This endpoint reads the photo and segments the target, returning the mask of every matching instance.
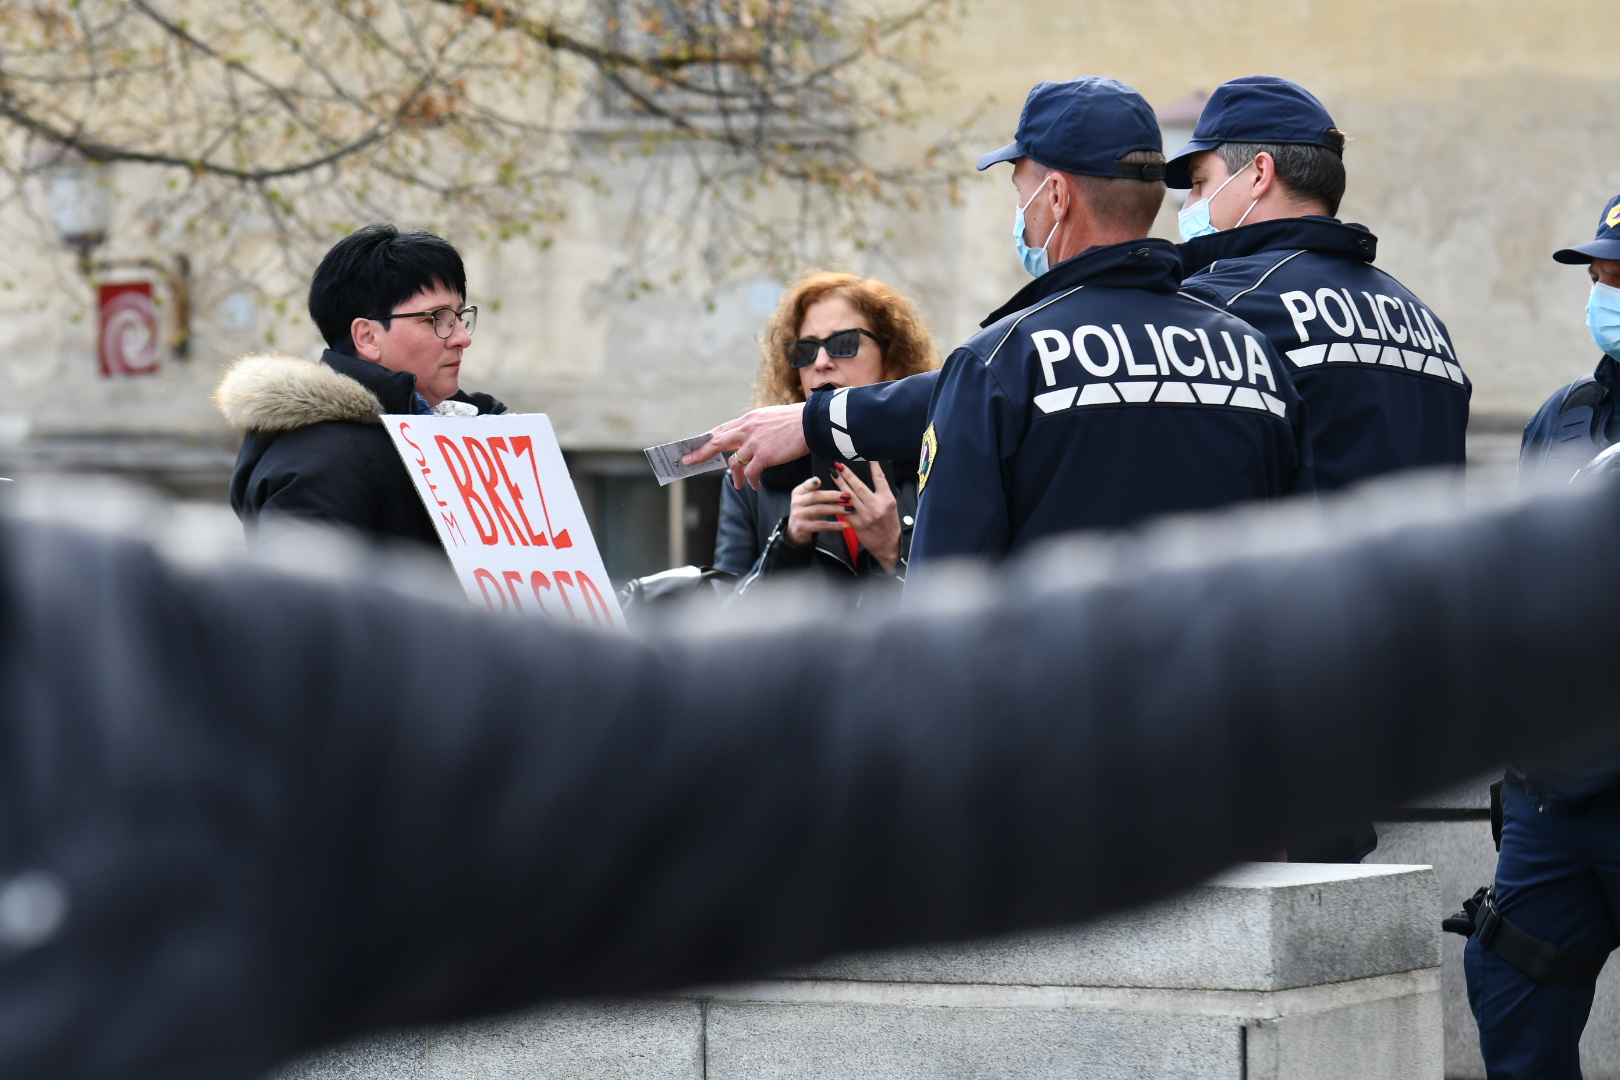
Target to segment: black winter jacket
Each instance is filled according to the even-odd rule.
[[[787,542],[786,529],[793,489],[816,474],[825,475],[825,465],[811,456],[764,470],[759,491],[747,485],[739,489],[724,481],[714,565],[739,577],[733,595],[744,595],[755,582],[790,571],[818,570],[841,582],[903,584],[917,502],[915,466],[909,463],[880,462],[895,501],[901,527],[899,562],[891,575],[864,548],[852,562],[842,533],[820,533],[811,547],[801,549]]]
[[[414,413],[415,376],[327,350],[319,365],[293,357],[261,354],[245,357],[229,370],[216,391],[216,401],[229,426],[244,438],[231,481],[231,505],[250,533],[275,514],[341,524],[374,539],[404,540],[440,548],[434,525],[380,420],[382,414]],[[506,412],[504,404],[489,395],[458,393],[453,399],[473,406],[482,414]]]
[[[367,1031],[488,1014],[565,996],[638,993],[769,974],[841,951],[907,946],[1073,922],[1185,888],[1234,860],[1285,847],[1586,730],[1615,726],[1611,630],[1620,602],[1620,492],[1609,488],[1460,519],[1423,491],[1415,525],[1367,494],[1322,509],[1206,517],[1114,539],[1067,541],[937,598],[923,582],[915,608],[873,617],[807,618],[644,641],[254,570],[178,568],[130,541],[0,519],[0,881],[47,874],[67,900],[63,921],[0,943],[0,1076],[13,1080],[257,1080],[277,1059]]]

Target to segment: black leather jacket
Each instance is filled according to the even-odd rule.
[[[857,582],[864,587],[896,588],[904,583],[917,502],[916,466],[893,462],[880,462],[894,498],[901,525],[899,560],[893,572],[888,572],[863,548],[852,561],[842,533],[820,533],[811,547],[797,547],[787,541],[786,530],[793,488],[824,469],[819,460],[809,456],[765,470],[759,490],[722,483],[721,511],[714,566],[739,576],[731,596],[741,598],[763,579],[795,571],[818,571],[839,582]]]

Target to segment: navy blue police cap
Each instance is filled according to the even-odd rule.
[[[1338,150],[1339,146],[1328,141],[1328,132],[1337,127],[1321,102],[1301,86],[1278,76],[1256,75],[1234,79],[1219,86],[1206,102],[1189,143],[1170,158],[1166,167],[1166,184],[1173,188],[1191,188],[1190,158],[1197,153],[1212,150],[1225,143],[1260,143],[1313,145]]]
[[[1620,194],[1607,203],[1600,218],[1595,238],[1591,241],[1555,252],[1553,258],[1561,263],[1574,264],[1590,264],[1593,259],[1620,260]]]
[[[1074,174],[1158,181],[1163,177],[1162,163],[1125,163],[1122,158],[1135,151],[1162,152],[1162,138],[1154,110],[1138,92],[1120,81],[1096,76],[1086,76],[1063,82],[1041,82],[1026,97],[1013,142],[980,158],[977,167],[980,172],[995,164],[1027,157],[1049,168]]]

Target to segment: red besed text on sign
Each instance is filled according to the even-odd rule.
[[[495,612],[549,616],[602,627],[616,627],[620,612],[548,419],[539,413],[479,417],[389,416],[387,426],[470,598]]]
[[[494,571],[479,567],[474,572],[483,602],[492,610],[522,612],[532,607],[538,613],[584,621],[582,614],[598,625],[613,625],[612,613],[601,590],[584,571],[554,571],[550,576],[539,570],[526,574],[516,570]]]

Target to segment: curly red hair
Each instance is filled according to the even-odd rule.
[[[867,321],[872,332],[889,343],[883,350],[883,379],[893,380],[938,367],[938,352],[914,303],[882,281],[846,273],[812,272],[798,279],[783,294],[761,340],[762,363],[755,388],[758,405],[789,404],[806,400],[799,372],[790,365],[789,356],[807,311],[815,304],[834,295],[846,299]]]

